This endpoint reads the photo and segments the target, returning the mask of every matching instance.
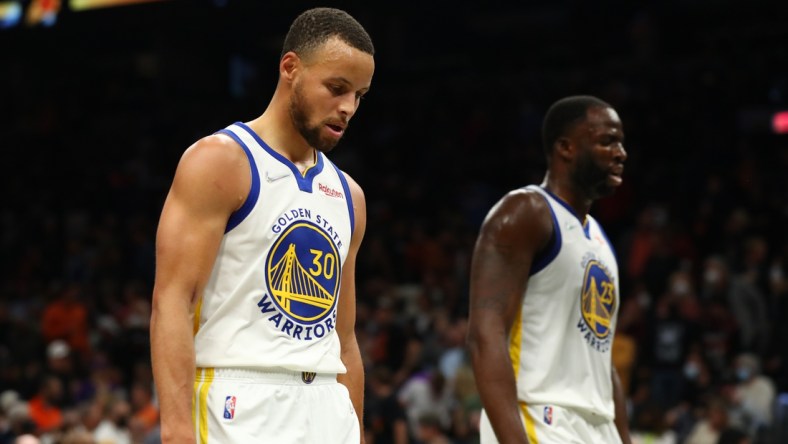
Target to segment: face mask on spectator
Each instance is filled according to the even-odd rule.
[[[719,282],[721,278],[721,274],[718,269],[712,268],[708,268],[704,274],[704,279],[706,283],[711,285],[715,284]]]
[[[677,280],[673,282],[671,288],[672,292],[676,295],[681,295],[681,296],[689,294],[690,287],[689,283],[683,280]]]
[[[700,372],[700,370],[697,364],[693,362],[688,362],[684,367],[684,374],[687,379],[692,380],[696,379]]]

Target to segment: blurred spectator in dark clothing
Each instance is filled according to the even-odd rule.
[[[776,255],[771,264],[769,272],[769,311],[773,327],[772,340],[764,362],[764,373],[772,377],[780,392],[788,392],[788,341],[784,340],[788,337],[788,288],[788,242],[786,242],[782,250],[782,254]]]
[[[717,442],[717,444],[749,444],[753,443],[748,434],[740,430],[733,428],[728,428],[721,433]]]
[[[711,371],[700,346],[698,343],[693,343],[690,351],[684,362],[683,373],[683,390],[681,394],[681,400],[687,403],[688,407],[695,408],[701,405],[701,403],[715,392],[716,386]]]
[[[707,360],[714,375],[723,375],[727,370],[731,354],[735,353],[738,328],[736,321],[726,302],[716,299],[703,300],[703,309],[700,324],[700,342]]]
[[[159,411],[157,407],[153,402],[152,386],[148,383],[139,381],[133,383],[130,390],[130,401],[132,413],[132,419],[137,421],[143,437],[146,436],[157,426],[159,419]]]
[[[409,442],[407,420],[404,409],[398,400],[396,394],[396,388],[393,384],[393,375],[390,369],[384,366],[378,366],[369,371],[367,379],[368,391],[365,397],[364,427],[367,444],[405,444]]]
[[[396,315],[400,310],[399,301],[395,301],[393,297],[386,295],[379,299],[372,320],[367,323],[367,341],[364,352],[372,366],[386,366],[394,372],[393,383],[397,386],[401,385],[420,364],[421,343]]]
[[[733,274],[727,262],[720,257],[712,256],[705,261],[703,273],[703,291],[702,296],[705,301],[717,300],[726,303],[737,322],[738,330],[736,345],[738,349],[760,353],[765,352],[768,346],[770,326],[765,297],[754,283],[745,275]]]
[[[643,362],[651,372],[650,387],[651,399],[663,408],[668,409],[679,401],[683,388],[683,367],[692,343],[696,341],[697,333],[697,326],[692,322],[682,317],[678,304],[678,296],[675,291],[666,293],[657,301],[650,331],[643,347]]]
[[[666,419],[666,413],[665,409],[654,403],[649,403],[638,411],[637,416],[632,419],[632,432],[631,434],[632,444],[678,444],[676,433],[667,426]]]
[[[45,371],[59,378],[63,388],[63,394],[61,404],[64,407],[72,407],[76,402],[77,392],[81,383],[81,377],[77,372],[75,360],[70,347],[66,341],[58,338],[47,345],[46,354],[46,366]]]

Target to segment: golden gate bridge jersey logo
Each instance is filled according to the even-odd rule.
[[[577,326],[580,331],[585,334],[585,340],[598,351],[604,352],[609,350],[611,341],[611,324],[616,306],[616,285],[608,269],[596,259],[592,259],[586,264],[581,296],[581,309],[582,317]]]
[[[268,292],[258,304],[263,313],[280,312],[269,318],[280,329],[298,339],[319,339],[334,328],[336,314],[334,309],[336,302],[340,279],[340,257],[336,246],[328,234],[311,221],[302,220],[292,224],[281,234],[270,250],[266,262],[266,283]],[[281,314],[289,318],[283,321]]]

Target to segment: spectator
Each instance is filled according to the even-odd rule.
[[[703,296],[705,300],[717,300],[725,302],[737,321],[738,329],[738,346],[745,351],[753,351],[759,353],[765,352],[768,345],[770,324],[766,308],[766,298],[759,289],[746,275],[736,275],[732,273],[728,264],[721,257],[711,256],[706,260],[703,277],[704,281],[704,292]]]
[[[717,444],[750,444],[753,442],[748,435],[744,432],[737,429],[729,428],[721,433]]]
[[[405,411],[397,398],[391,370],[383,366],[379,366],[372,369],[368,375],[368,388],[369,392],[365,398],[365,413],[364,417],[366,440],[366,444],[405,444],[409,442],[408,435],[408,426]]]
[[[436,415],[427,413],[419,417],[418,422],[418,444],[451,444],[451,441],[445,432],[441,425],[441,421]]]
[[[694,426],[684,444],[717,444],[722,433],[728,426],[729,421],[728,410],[728,406],[724,400],[718,397],[713,397],[708,402],[702,415]]]
[[[56,375],[48,374],[42,378],[38,392],[28,403],[29,407],[30,417],[36,425],[38,433],[44,433],[53,431],[62,425],[63,421],[63,413],[60,407],[63,397],[63,393],[64,389],[61,381]]]
[[[676,433],[667,426],[665,417],[667,411],[655,403],[650,403],[638,411],[637,415],[633,420],[633,424],[631,436],[632,444],[678,444]]]
[[[81,358],[87,358],[89,350],[89,328],[88,309],[82,298],[82,287],[75,283],[71,283],[61,290],[45,307],[42,315],[41,326],[43,337],[48,343],[60,339],[65,340],[69,347],[79,353]]]
[[[112,398],[106,407],[104,419],[98,425],[93,434],[97,444],[131,444],[131,435],[128,427],[131,416],[131,408],[128,402],[122,399],[116,398]]]
[[[479,442],[480,424],[482,406],[481,399],[476,384],[475,378],[469,362],[465,362],[458,368],[453,381],[452,394],[456,401],[456,405],[452,413],[452,437],[457,439],[460,442],[469,444]]]
[[[441,372],[436,370],[427,370],[412,375],[399,390],[398,397],[407,414],[410,431],[413,437],[418,437],[420,432],[419,418],[428,413],[435,416],[439,422],[442,429],[447,430],[451,427],[451,413],[454,406],[451,392]]]
[[[671,293],[665,293],[657,302],[654,319],[646,342],[643,349],[649,353],[642,356],[651,373],[651,384],[650,391],[652,399],[663,408],[668,409],[677,403],[683,389],[683,367],[691,345],[695,339],[696,331],[694,323],[685,319],[681,315],[675,295]]]
[[[143,436],[145,436],[155,428],[159,420],[159,411],[157,407],[153,402],[153,393],[151,385],[141,381],[133,382],[130,392],[130,399],[132,414],[132,419],[138,422]]]
[[[638,348],[638,344],[637,339],[634,334],[634,326],[643,320],[639,302],[634,298],[630,298],[623,301],[620,311],[615,336],[612,347],[612,364],[615,368],[621,381],[622,391],[627,395],[630,393],[632,376],[637,362]]]
[[[760,361],[756,355],[749,353],[737,355],[734,364],[734,368],[737,381],[732,394],[733,413],[739,425],[753,437],[758,436],[768,430],[772,424],[776,393],[775,387],[771,379],[761,373]]]
[[[46,371],[59,378],[63,389],[62,406],[73,406],[75,402],[74,392],[77,388],[79,383],[79,379],[76,374],[75,366],[71,348],[65,340],[57,339],[47,345],[46,354]]]
[[[64,434],[60,444],[97,444],[93,437],[91,433],[85,430],[86,429],[73,429],[69,431]]]

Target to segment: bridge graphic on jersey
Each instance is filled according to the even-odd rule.
[[[592,276],[587,290],[583,292],[582,297],[583,312],[586,320],[591,328],[598,333],[600,326],[606,329],[610,329],[610,324],[611,312],[608,306],[612,307],[614,294],[614,283],[610,281],[603,281],[601,284],[601,294],[597,285],[596,278]]]
[[[290,244],[286,252],[280,260],[269,269],[270,283],[273,294],[277,299],[281,307],[288,312],[291,312],[291,302],[295,301],[326,309],[330,308],[333,304],[334,296],[321,286],[298,261],[295,249],[295,244]]]

